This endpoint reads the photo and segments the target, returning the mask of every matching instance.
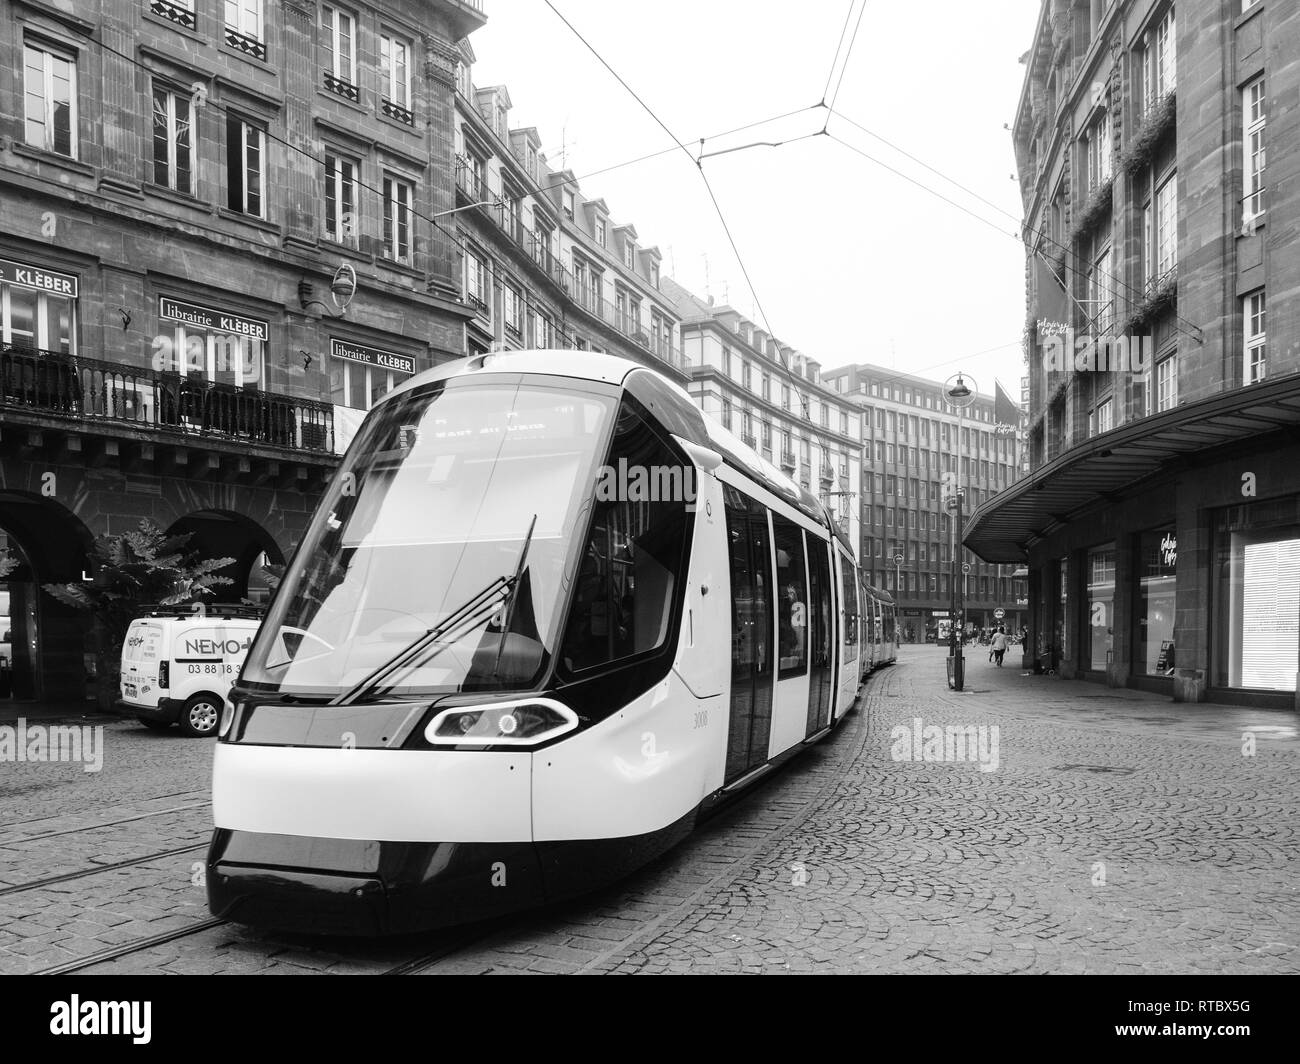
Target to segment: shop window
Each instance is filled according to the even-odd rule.
[[[1095,670],[1104,670],[1111,660],[1113,649],[1115,574],[1115,547],[1111,544],[1088,551],[1087,557],[1087,591],[1088,661],[1086,667]]]
[[[0,262],[0,342],[6,345],[70,354],[74,353],[76,298],[60,295],[14,283],[7,278],[15,277],[17,264]]]
[[[263,380],[265,344],[268,337],[268,324],[262,320],[242,317],[164,297],[160,301],[160,328],[152,343],[153,361],[155,369],[205,381],[243,387],[259,386]]]
[[[1136,625],[1135,638],[1137,643],[1133,657],[1134,671],[1141,674],[1171,676],[1175,667],[1174,641],[1177,541],[1175,529],[1142,533],[1139,539]]]
[[[1216,606],[1213,638],[1214,686],[1294,692],[1300,660],[1300,513],[1294,500],[1247,505],[1218,512],[1215,523],[1215,548]]]

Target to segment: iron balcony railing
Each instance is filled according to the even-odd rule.
[[[134,426],[182,436],[235,440],[312,453],[335,454],[333,407],[327,403],[203,380],[170,372],[156,372],[93,359],[10,345],[0,345],[0,411],[24,410],[58,417]]]

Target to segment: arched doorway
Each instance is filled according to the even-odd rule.
[[[62,604],[43,591],[43,584],[72,582],[81,579],[93,537],[77,517],[51,500],[18,492],[0,491],[0,558],[6,559],[0,579],[0,655],[6,662],[0,681],[0,699],[20,700],[79,701],[92,695],[86,660],[90,615]]]
[[[284,560],[282,552],[271,535],[253,520],[233,512],[213,509],[197,511],[179,519],[166,531],[169,536],[191,533],[191,537],[185,548],[186,553],[201,559],[229,557],[235,560],[219,573],[234,582],[217,590],[213,601],[236,602],[246,598],[270,598],[262,568],[263,564],[282,565]]]

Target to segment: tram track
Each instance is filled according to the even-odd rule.
[[[153,861],[188,853],[207,850],[209,843],[205,841],[193,845],[161,851],[129,859],[81,869],[71,872],[17,884],[0,887],[0,897],[48,887],[102,873],[115,870],[149,863]]]
[[[211,799],[184,805],[170,807],[166,809],[147,812],[115,820],[99,822],[61,830],[0,840],[0,845],[11,847],[29,842],[91,831],[103,828],[112,827],[174,813],[211,806]],[[19,830],[11,827],[7,829],[0,829],[0,836],[7,831]]]
[[[194,922],[186,926],[139,939],[80,958],[35,971],[32,975],[56,975],[69,974],[112,961],[167,943],[227,924],[223,918],[210,918]]]

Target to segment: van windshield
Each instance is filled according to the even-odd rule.
[[[369,414],[317,513],[244,666],[242,682],[255,689],[339,697],[413,646],[421,646],[418,658],[391,671],[383,689],[401,697],[443,692],[527,687],[541,676],[554,656],[564,597],[562,582],[577,527],[585,527],[598,457],[605,449],[614,399],[545,385],[496,382],[485,379],[442,383],[395,397]],[[502,631],[504,593],[465,613],[467,605],[499,578],[514,575],[532,527],[525,568],[513,592],[508,631]],[[433,646],[423,639],[438,630]]]

